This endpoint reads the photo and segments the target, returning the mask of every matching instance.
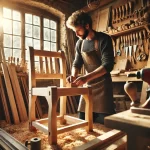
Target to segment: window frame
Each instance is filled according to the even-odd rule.
[[[59,17],[54,15],[50,12],[40,8],[29,6],[24,4],[20,4],[16,3],[11,5],[11,7],[7,2],[7,4],[2,2],[2,4],[0,6],[0,14],[2,18],[3,7],[5,7],[12,10],[19,11],[21,15],[21,55],[22,63],[25,64],[26,62],[25,55],[26,51],[25,42],[25,13],[27,13],[38,16],[41,18],[40,21],[41,26],[40,31],[40,50],[43,50],[44,45],[44,41],[43,34],[44,33],[43,20],[44,18],[49,19],[56,22],[56,49],[58,52],[60,45],[59,46],[60,37],[59,39],[60,35],[60,19]],[[4,32],[3,34],[3,29],[0,25],[0,45],[3,49],[3,38]]]

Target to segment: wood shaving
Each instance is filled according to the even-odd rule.
[[[30,132],[28,128],[29,123],[27,122],[23,122],[17,125],[8,124],[4,121],[0,121],[0,128],[2,128],[4,130],[19,141],[24,144],[26,140],[30,141],[30,139],[34,137],[38,137],[41,138],[41,143],[42,147],[41,150],[70,150],[74,147],[76,147],[88,142],[88,141],[92,140],[97,137],[111,130],[112,129],[107,128],[103,125],[99,124],[94,124],[93,127],[93,132],[87,133],[85,129],[86,128],[80,128],[73,130],[72,131],[63,133],[58,135],[58,144],[56,145],[49,145],[48,142],[48,138],[46,134],[39,130],[38,130],[35,132]],[[58,125],[59,127],[59,122]]]

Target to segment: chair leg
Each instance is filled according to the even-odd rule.
[[[57,118],[56,109],[57,111],[56,107],[57,105],[53,103],[52,102],[50,96],[49,98],[47,97],[49,107],[48,112],[48,138],[49,144],[57,144]]]
[[[37,96],[32,96],[30,93],[29,95],[29,129],[30,131],[34,131],[35,129],[32,125],[32,121],[35,121],[36,120],[35,107],[35,103]]]
[[[85,120],[88,121],[88,125],[86,129],[88,133],[89,132],[92,132],[93,130],[93,107],[92,103],[93,105],[92,101],[92,97],[89,95],[83,95],[83,96],[85,100],[86,105],[85,106]]]
[[[57,144],[57,112],[56,114],[57,108],[57,104],[59,97],[57,95],[57,89],[56,87],[52,87],[52,89],[50,86],[48,93],[50,93],[50,96],[47,96],[46,98],[49,106],[48,111],[48,138],[49,144],[55,144],[53,145]]]
[[[66,113],[66,103],[67,97],[65,96],[61,96],[60,99],[60,116],[64,116]],[[66,120],[64,118],[60,120],[60,124],[66,124]]]

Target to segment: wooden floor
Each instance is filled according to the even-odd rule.
[[[50,146],[48,143],[47,135],[42,132],[37,130],[37,132],[30,132],[28,129],[28,122],[24,122],[17,125],[12,125],[8,124],[4,121],[0,121],[0,128],[1,128],[14,137],[19,141],[24,144],[26,140],[29,140],[34,137],[40,137],[42,142],[42,150],[61,150],[61,149],[65,150],[72,149],[76,147],[84,144],[107,132],[111,130],[112,129],[107,128],[103,125],[98,124],[94,124],[94,132],[89,133],[88,134],[84,128],[75,129],[75,130],[58,135],[58,145],[56,146]],[[58,122],[58,127],[60,127],[60,125]],[[116,147],[117,146],[114,146],[114,150]],[[112,146],[111,149],[112,150],[113,150]],[[76,113],[75,116],[77,116]]]

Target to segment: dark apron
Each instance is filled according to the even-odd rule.
[[[100,113],[104,113],[113,114],[114,112],[113,94],[112,82],[110,74],[106,74],[101,77],[96,78],[87,83],[87,84],[92,86],[93,104],[93,112]],[[81,46],[81,53],[84,63],[85,68],[87,72],[91,72],[98,68],[101,64],[101,57],[100,50],[96,49],[86,52],[85,52],[86,50],[83,51],[83,49],[84,39]],[[81,95],[79,105],[78,107],[78,111],[84,112],[85,110],[85,101]]]

